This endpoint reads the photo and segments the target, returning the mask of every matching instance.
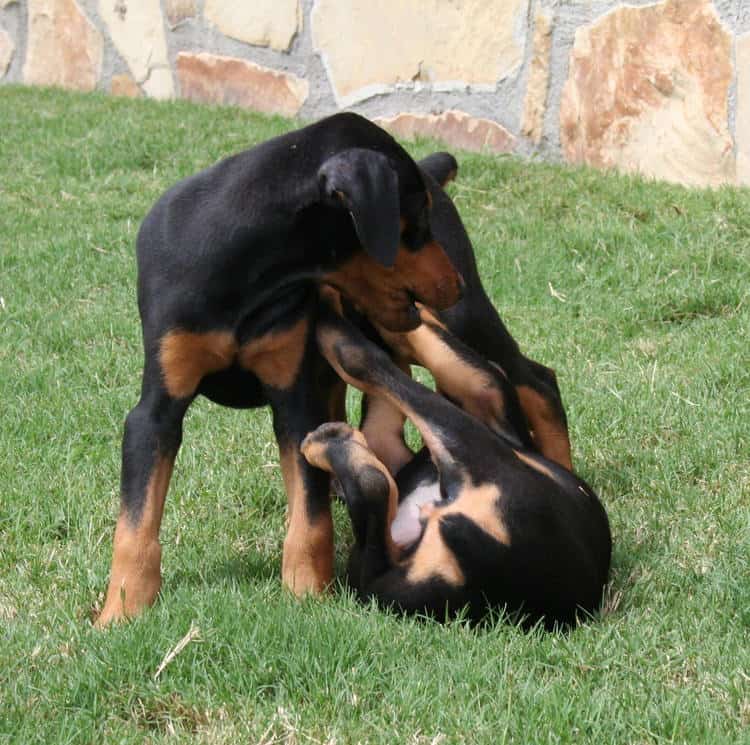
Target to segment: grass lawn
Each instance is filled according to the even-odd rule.
[[[614,540],[612,583],[602,617],[568,635],[525,633],[502,623],[482,630],[393,617],[337,591],[324,598],[296,602],[279,585],[285,502],[268,411],[235,412],[199,400],[190,411],[162,526],[164,583],[160,603],[138,620],[100,633],[89,622],[106,586],[118,499],[120,440],[124,417],[137,400],[142,357],[135,293],[134,241],[139,222],[156,198],[176,180],[294,125],[234,110],[1,86],[0,91],[0,731],[0,743],[322,743],[750,743],[750,190],[702,191],[512,158],[459,154],[459,181],[450,187],[475,244],[485,284],[510,329],[527,352],[557,369],[571,424],[574,459],[609,511]],[[345,553],[350,527],[337,507],[339,564]],[[161,660],[192,629],[192,641],[156,676]],[[435,145],[419,142],[412,153],[425,156]]]

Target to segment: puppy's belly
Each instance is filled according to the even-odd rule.
[[[396,515],[391,525],[391,537],[395,544],[404,549],[408,548],[418,541],[421,536],[423,526],[420,521],[420,509],[422,505],[439,502],[441,498],[439,480],[422,483],[401,501]]]

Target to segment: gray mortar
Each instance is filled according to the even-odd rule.
[[[372,118],[393,116],[405,112],[418,114],[440,113],[449,109],[459,109],[470,115],[496,121],[517,138],[517,151],[525,156],[536,155],[553,160],[561,159],[559,111],[563,88],[568,74],[569,60],[577,28],[591,24],[622,4],[621,0],[591,0],[585,3],[562,0],[528,0],[527,13],[519,20],[515,35],[524,46],[522,62],[517,70],[497,83],[493,90],[473,90],[469,87],[441,92],[424,83],[408,84],[354,103],[346,107]],[[227,37],[203,17],[205,0],[197,0],[196,15],[170,27],[163,0],[161,4],[169,60],[172,70],[175,93],[179,97],[179,81],[176,75],[176,60],[180,52],[206,52],[244,59],[265,67],[290,73],[305,79],[309,86],[309,95],[298,114],[303,121],[316,119],[340,110],[321,55],[314,51],[311,28],[311,14],[316,0],[301,0],[301,27],[286,53],[251,45]],[[549,79],[541,142],[536,146],[520,134],[525,95],[533,52],[534,22],[538,6],[553,14],[552,39],[549,67]],[[0,23],[15,41],[15,49],[8,72],[1,82],[22,82],[27,32],[27,3],[21,0],[0,9]],[[102,71],[97,88],[109,92],[113,75],[129,73],[128,66],[109,39],[106,27],[99,14],[97,0],[76,0],[105,40]],[[714,5],[725,27],[733,34],[750,32],[750,0],[714,0]],[[730,133],[735,134],[737,84],[735,75],[728,97]],[[654,4],[653,0],[628,0],[627,7],[639,7]]]
[[[15,46],[8,70],[2,82],[20,82],[22,78],[22,70],[26,52],[26,8],[17,1],[0,10],[0,24],[9,34]]]

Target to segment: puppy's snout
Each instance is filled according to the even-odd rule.
[[[466,282],[456,269],[440,244],[434,241],[423,248],[424,258],[421,268],[420,278],[417,295],[426,304],[439,310],[446,309],[456,304],[462,297]]]

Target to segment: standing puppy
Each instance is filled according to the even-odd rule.
[[[98,626],[138,613],[153,602],[161,586],[159,528],[174,461],[181,443],[183,416],[199,394],[223,405],[240,408],[271,405],[289,506],[289,520],[282,565],[283,582],[297,594],[322,590],[331,579],[333,551],[328,478],[301,458],[298,447],[305,434],[328,418],[332,384],[327,379],[311,331],[320,285],[330,285],[357,305],[366,316],[392,331],[408,330],[420,323],[414,299],[444,309],[459,300],[462,280],[439,244],[433,239],[429,224],[429,198],[421,171],[404,150],[385,131],[355,114],[339,114],[242,152],[176,184],[161,197],[144,220],[137,239],[138,293],[145,358],[140,401],[127,417],[122,448],[121,509],[115,533],[110,583]]]
[[[406,336],[416,354],[426,357],[442,345],[445,368],[474,370],[474,381],[483,381],[463,393],[458,385],[452,388],[455,399],[465,407],[475,405],[481,420],[414,381],[348,323],[330,313],[318,323],[316,335],[322,353],[345,381],[370,395],[381,397],[416,424],[436,469],[439,488],[404,525],[399,525],[398,487],[385,466],[370,449],[362,434],[339,422],[324,425],[306,437],[301,450],[310,463],[338,477],[354,528],[355,544],[349,566],[350,580],[362,598],[373,598],[407,612],[451,614],[466,606],[471,619],[479,619],[491,608],[502,608],[530,623],[541,620],[547,628],[574,623],[578,613],[593,613],[599,606],[610,569],[611,539],[606,512],[589,486],[571,472],[538,454],[531,446],[527,432],[517,429],[513,386],[505,386],[503,372],[479,360],[452,337],[438,334],[431,318]],[[428,462],[423,459],[412,476],[412,485],[430,481]],[[495,404],[482,408],[472,403],[474,392],[488,390]],[[437,386],[450,387],[440,370],[435,371]]]

